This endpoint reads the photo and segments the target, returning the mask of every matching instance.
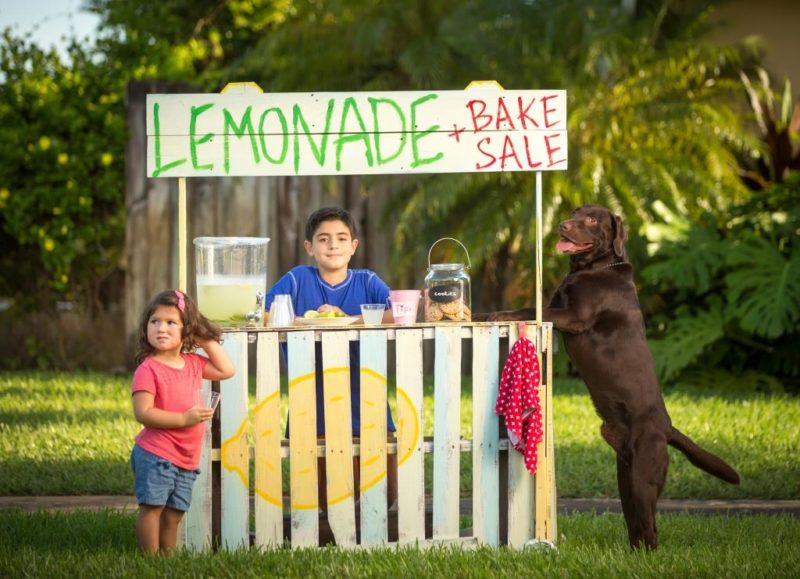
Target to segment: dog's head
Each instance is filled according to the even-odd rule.
[[[591,204],[587,204],[576,209],[572,214],[571,218],[560,223],[559,227],[560,239],[556,246],[557,251],[570,255],[571,261],[576,266],[587,267],[591,264],[600,261],[604,264],[627,260],[625,248],[627,233],[622,222],[621,218],[602,206]]]

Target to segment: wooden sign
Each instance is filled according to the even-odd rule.
[[[147,175],[153,177],[228,176],[261,175],[323,175],[525,171],[562,171],[568,169],[566,90],[538,90],[528,91],[472,89],[463,91],[434,91],[355,93],[157,94],[147,95]]]

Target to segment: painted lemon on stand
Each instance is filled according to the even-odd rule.
[[[282,508],[282,486],[280,449],[281,439],[280,416],[280,393],[276,391],[261,401],[254,410],[254,424],[256,443],[256,452],[255,493],[268,502]]]

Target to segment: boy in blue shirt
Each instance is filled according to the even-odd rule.
[[[303,265],[294,267],[280,278],[270,289],[267,295],[265,306],[269,310],[276,295],[290,294],[295,313],[301,316],[308,310],[315,310],[321,313],[331,311],[342,312],[347,315],[356,316],[361,315],[360,306],[367,303],[384,303],[387,307],[384,314],[384,323],[393,321],[388,301],[390,292],[388,285],[373,271],[365,269],[349,269],[349,263],[358,246],[355,224],[349,212],[340,208],[330,207],[317,210],[307,219],[304,246],[309,256],[314,258],[317,266]],[[360,363],[359,346],[357,342],[350,342],[350,369],[352,432],[354,437],[360,437]],[[321,342],[315,343],[316,368],[317,432],[321,438],[325,434],[321,354]],[[389,455],[388,481],[390,502],[394,499],[396,492],[393,475],[396,468],[396,455]],[[387,406],[387,425],[389,433],[397,431]],[[324,481],[324,471],[320,470],[320,481]]]

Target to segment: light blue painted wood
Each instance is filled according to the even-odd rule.
[[[212,523],[211,517],[212,507],[211,447],[212,440],[211,435],[211,422],[208,422],[204,436],[199,466],[200,472],[197,477],[193,488],[191,505],[182,522],[183,530],[183,544],[187,549],[195,551],[208,551],[211,547]],[[204,398],[211,389],[211,382],[203,379],[202,384]]]
[[[461,329],[457,326],[437,326],[435,330],[434,393],[434,429],[433,504],[432,529],[434,539],[445,539],[459,537],[459,508],[460,458],[460,405]]]
[[[291,522],[291,548],[298,548],[318,545],[319,539],[318,489],[317,482],[317,448],[314,373],[314,331],[287,332],[287,363],[289,385],[290,449],[291,470],[290,474]],[[302,474],[298,469],[298,465],[302,465]]]
[[[533,537],[534,521],[535,517],[534,506],[534,486],[535,480],[525,468],[523,454],[509,447],[508,454],[508,546],[521,549],[527,541]],[[516,323],[511,323],[509,327],[509,352],[519,337],[518,327]]]
[[[497,326],[489,327],[484,326],[473,328],[473,444],[473,532],[479,542],[494,546],[499,545],[499,456],[498,443],[499,421],[495,408],[499,384],[499,332]]]
[[[387,339],[385,330],[369,330],[360,332],[361,386],[361,408],[360,412],[362,423],[360,442],[361,487],[369,486],[360,495],[361,545],[380,545],[388,543],[387,492],[387,480],[385,475],[377,481],[369,479],[375,477],[374,466],[366,463],[377,460],[382,466],[385,474],[387,430],[386,410]]]
[[[248,374],[247,345],[247,333],[233,333],[227,335],[222,345],[236,367],[236,373],[231,379],[221,382],[221,396],[219,405],[221,436],[223,447],[223,467],[221,471],[221,491],[222,495],[221,542],[222,548],[232,550],[249,547],[249,452],[246,444],[229,454],[230,459],[228,463],[239,467],[232,470],[226,467],[225,443],[240,436],[242,429],[246,429],[248,418],[247,380]]]

